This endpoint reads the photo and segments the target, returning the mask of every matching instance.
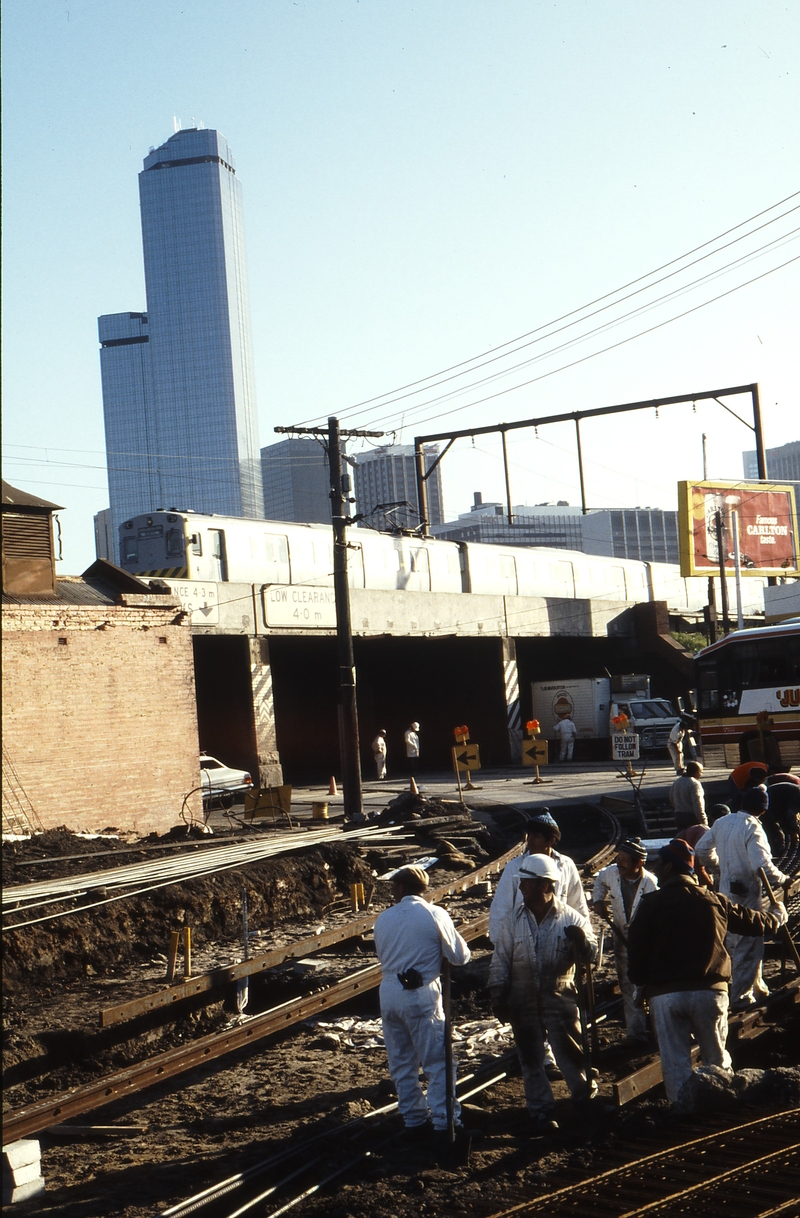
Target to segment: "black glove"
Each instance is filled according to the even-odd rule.
[[[584,931],[580,926],[572,924],[566,927],[564,932],[567,939],[572,945],[575,951],[577,959],[581,962],[585,963],[591,960],[593,954]]]
[[[501,990],[497,990],[491,993],[490,1002],[492,1012],[497,1019],[502,1023],[508,1022],[510,1010],[507,993]]]

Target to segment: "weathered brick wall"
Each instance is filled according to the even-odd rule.
[[[179,822],[184,795],[199,784],[197,723],[191,640],[188,624],[171,608],[52,605],[11,606],[3,609],[3,745],[25,791],[45,828],[66,825],[75,830],[98,830],[110,826],[139,833],[163,832]],[[195,819],[200,817],[200,797],[194,795],[190,806]]]

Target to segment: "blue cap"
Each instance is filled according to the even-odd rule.
[[[526,825],[526,831],[531,832],[538,828],[559,829],[557,822],[550,813],[549,809],[545,807],[538,812],[529,816]]]

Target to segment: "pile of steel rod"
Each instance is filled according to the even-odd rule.
[[[344,842],[367,839],[373,844],[383,839],[395,840],[407,827],[401,824],[394,826],[368,826],[343,833],[341,826],[324,828],[303,833],[292,833],[206,849],[199,853],[184,854],[78,875],[67,876],[4,889],[1,900],[4,914],[24,914],[48,904],[74,900],[98,889],[106,890],[101,904],[202,876],[206,876],[293,851],[335,841]],[[12,929],[33,923],[16,921],[3,929]],[[62,911],[32,920],[39,921],[63,915]],[[84,902],[82,909],[95,907]]]

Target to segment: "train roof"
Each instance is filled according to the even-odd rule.
[[[792,618],[779,623],[749,629],[737,630],[698,652],[694,658],[698,659],[703,658],[728,646],[773,638],[788,637],[800,634],[800,618]]]

